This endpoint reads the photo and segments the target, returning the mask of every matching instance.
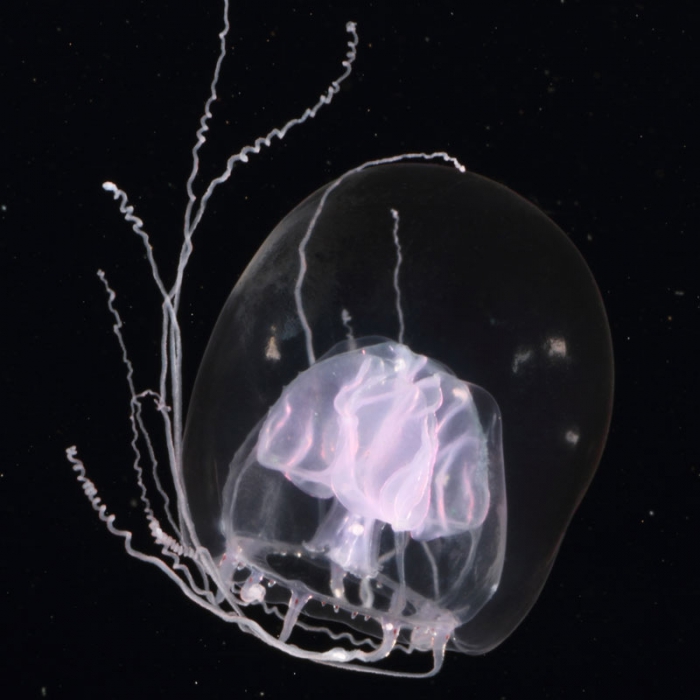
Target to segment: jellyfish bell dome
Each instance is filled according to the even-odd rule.
[[[269,633],[297,645],[297,630],[330,628],[329,646],[338,655],[319,659],[345,661],[342,649],[362,634],[373,651],[352,658],[373,662],[398,646],[441,654],[444,648],[477,655],[497,646],[513,631],[534,603],[548,575],[567,526],[598,465],[609,426],[613,384],[611,339],[604,307],[589,269],[566,235],[538,209],[499,183],[447,166],[403,162],[356,169],[320,189],[289,213],[268,236],[232,291],[218,319],[197,376],[187,415],[182,462],[186,499],[179,512],[194,525],[192,546],[204,546],[218,563],[222,582],[257,619],[269,618]]]

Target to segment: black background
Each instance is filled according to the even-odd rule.
[[[264,2],[234,4],[210,143],[203,151],[205,179],[219,173],[228,154],[303,111],[338,74],[346,43],[344,23],[356,19],[361,39],[355,71],[331,106],[237,171],[217,193],[198,233],[182,304],[188,390],[216,316],[240,272],[269,231],[295,204],[324,183],[366,160],[408,151],[447,150],[475,171],[501,182],[535,202],[569,234],[586,258],[601,288],[614,336],[617,380],[612,430],[598,473],[573,521],[541,599],[511,638],[484,658],[449,654],[442,673],[428,682],[386,679],[337,671],[287,657],[190,604],[160,572],[129,558],[92,513],[62,455],[66,446],[77,443],[93,477],[123,527],[135,524],[124,374],[96,270],[104,267],[116,289],[141,387],[156,382],[158,305],[142,250],[100,184],[109,178],[127,191],[151,234],[165,275],[180,244],[190,151],[218,49],[221,2],[44,2],[28,7],[7,3],[0,12],[2,96],[2,176],[0,180],[0,260],[3,289],[1,389],[3,429],[0,495],[2,546],[0,669],[7,697],[385,697],[387,693],[473,698],[694,697],[699,585],[698,324],[700,320],[697,120],[700,17],[693,3],[449,2],[410,0],[404,3]]]

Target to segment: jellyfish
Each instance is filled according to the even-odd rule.
[[[564,233],[536,207],[502,185],[475,174],[447,153],[410,153],[362,164],[311,194],[276,225],[240,277],[221,311],[200,366],[185,419],[181,370],[183,346],[178,319],[179,301],[193,235],[215,188],[228,180],[234,167],[301,124],[332,100],[356,59],[357,33],[351,22],[344,71],[313,108],[235,154],[198,200],[192,188],[206,135],[228,31],[226,0],[219,58],[194,149],[184,241],[173,285],[164,284],[143,224],[121,189],[106,182],[124,217],[144,243],[151,270],[163,300],[162,369],[157,389],[138,390],[122,333],[115,293],[101,272],[128,375],[137,482],[156,551],[141,552],[102,501],[74,446],[67,455],[93,507],[130,555],[159,567],[196,604],[289,655],[336,667],[386,675],[429,676],[439,672],[447,651],[481,655],[505,641],[530,610],[546,581],[568,525],[599,464],[609,425],[614,381],[610,332],[600,293],[583,258]],[[176,508],[172,513],[143,415],[153,404],[162,417]],[[391,665],[400,651],[429,658],[427,671]],[[159,513],[142,477],[148,459],[163,506]]]

